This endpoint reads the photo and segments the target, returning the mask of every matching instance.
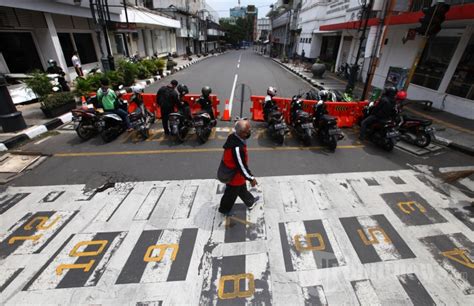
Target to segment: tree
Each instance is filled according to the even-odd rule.
[[[234,25],[227,20],[220,19],[220,24],[226,33],[225,39],[227,43],[234,45],[238,45],[243,40],[249,41],[253,41],[253,26],[254,20],[250,15],[244,18],[237,18]]]

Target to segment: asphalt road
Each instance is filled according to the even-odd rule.
[[[51,155],[45,162],[35,169],[10,183],[19,186],[26,185],[87,184],[93,187],[100,185],[107,181],[137,181],[215,178],[217,166],[222,153],[222,146],[231,128],[231,122],[218,122],[219,129],[205,145],[199,145],[193,134],[181,145],[163,137],[161,122],[157,122],[153,128],[154,136],[146,141],[139,140],[128,134],[124,134],[114,141],[106,144],[98,137],[83,143],[68,126],[59,129],[60,134],[24,145],[21,149],[25,151],[39,152]],[[406,169],[418,164],[422,164],[434,167],[461,166],[469,164],[469,156],[445,148],[438,152],[421,157],[396,149],[389,154],[369,143],[362,145],[356,141],[357,130],[345,129],[345,139],[340,142],[336,152],[330,152],[319,146],[315,139],[312,147],[305,148],[291,135],[282,147],[275,144],[267,137],[263,124],[254,122],[253,138],[249,140],[250,156],[250,166],[256,176],[267,176],[351,172]],[[246,83],[254,95],[264,95],[267,87],[271,85],[278,88],[280,96],[289,96],[300,91],[309,89],[310,85],[287,71],[273,61],[248,51],[232,51],[220,56],[207,59],[173,75],[178,81],[188,85],[191,93],[198,92],[202,86],[209,85],[222,101],[230,98],[235,77],[237,73],[237,84]],[[170,77],[147,88],[147,92],[156,92],[159,87],[169,82]],[[238,115],[240,104],[234,101],[232,115]],[[244,116],[249,116],[250,103],[244,105]],[[221,112],[224,106],[221,102]]]

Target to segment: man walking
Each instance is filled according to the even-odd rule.
[[[256,186],[257,182],[248,167],[248,158],[246,141],[251,135],[251,128],[249,120],[238,120],[235,125],[235,132],[228,136],[227,140],[223,147],[224,148],[223,161],[226,167],[230,169],[234,169],[235,173],[230,182],[226,184],[226,188],[220,203],[219,212],[226,215],[229,214],[236,200],[237,196],[240,197],[249,210],[253,209],[259,200],[259,196],[255,197],[247,190],[246,181],[249,181],[252,187]]]
[[[169,114],[174,112],[174,106],[179,106],[180,102],[179,99],[178,94],[175,90],[179,83],[175,80],[172,80],[169,85],[163,86],[158,90],[157,94],[156,101],[161,110],[161,114],[163,127],[165,135],[169,135],[170,133],[168,123]]]
[[[79,52],[75,51],[73,53],[72,59],[72,63],[75,69],[77,76],[82,77],[84,76],[82,69],[81,62],[79,58],[78,53]]]

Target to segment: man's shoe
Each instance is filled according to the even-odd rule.
[[[254,201],[251,206],[248,206],[248,209],[251,210],[256,206],[260,198],[260,196],[256,196],[254,199]]]

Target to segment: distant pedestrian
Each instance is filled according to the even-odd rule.
[[[305,59],[305,52],[303,48],[301,55],[301,60],[304,61]]]
[[[175,80],[172,80],[167,86],[163,86],[158,90],[156,98],[156,102],[161,110],[161,114],[163,127],[165,135],[169,135],[170,133],[168,123],[169,114],[174,112],[174,108],[179,106],[180,102],[178,94],[176,90],[175,90],[179,83]]]
[[[247,189],[246,181],[249,181],[252,187],[256,186],[257,182],[248,167],[248,157],[246,140],[250,138],[251,134],[251,128],[249,120],[238,120],[235,125],[235,132],[228,136],[227,140],[223,147],[224,151],[223,157],[221,162],[224,164],[225,171],[231,171],[230,179],[226,184],[226,188],[220,203],[219,212],[226,215],[230,213],[237,197],[240,197],[249,210],[253,210],[259,199],[259,197],[254,197]],[[221,170],[222,164],[220,165],[219,170]]]
[[[75,69],[77,76],[81,76],[80,77],[84,76],[82,69],[81,62],[79,58],[78,53],[79,52],[75,51],[73,53],[72,59],[72,63]]]

